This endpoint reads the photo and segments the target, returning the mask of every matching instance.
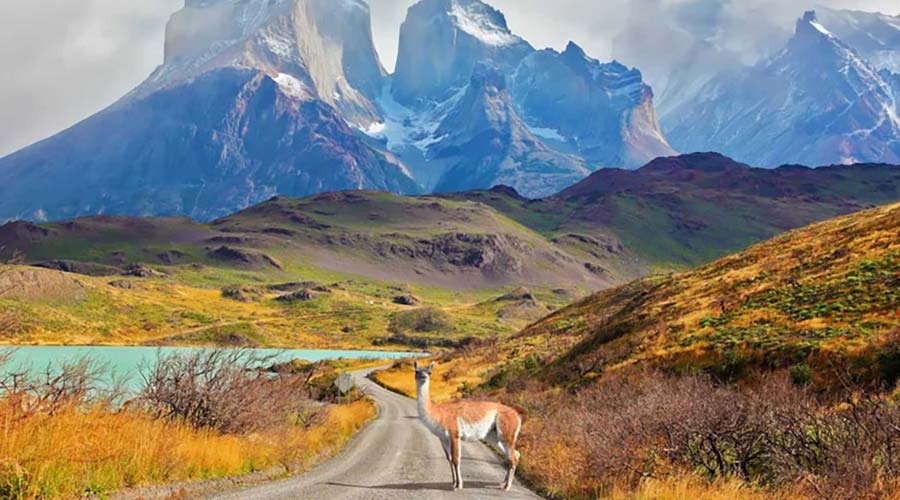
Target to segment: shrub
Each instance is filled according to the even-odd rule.
[[[822,402],[806,388],[796,386],[787,375],[770,376],[753,387],[726,386],[702,376],[668,377],[653,373],[637,376],[611,375],[599,385],[591,386],[564,398],[554,390],[526,401],[531,417],[523,434],[524,469],[550,492],[565,497],[596,497],[619,488],[636,489],[644,478],[699,471],[710,479],[738,478],[747,483],[770,489],[809,487],[815,495],[838,498],[884,496],[897,491],[892,479],[900,470],[900,407],[883,398],[847,393],[842,401]]]
[[[244,350],[225,350],[219,349],[186,354],[174,354],[160,357],[152,367],[141,369],[145,385],[139,400],[158,416],[173,420],[185,421],[197,428],[211,428],[225,433],[246,434],[286,424],[293,417],[299,417],[306,424],[313,422],[318,404],[306,397],[306,379],[298,374],[269,372],[263,368],[272,364],[272,359],[257,357]]]

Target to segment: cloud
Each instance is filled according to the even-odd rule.
[[[170,13],[180,7],[183,0],[5,0],[0,3],[0,64],[4,75],[0,82],[0,155],[10,152],[71,125],[110,104],[144,79],[162,59],[165,22]]]
[[[162,60],[165,23],[169,15],[183,5],[183,0],[3,0],[0,4],[0,62],[4,75],[0,82],[0,156],[61,130],[110,104],[141,82]],[[495,0],[490,2],[506,14],[511,28],[538,47],[563,48],[569,39],[578,42],[591,55],[604,59],[622,55],[614,43],[623,29],[641,25],[646,29],[677,23],[694,37],[710,40],[741,53],[742,58],[752,59],[772,47],[804,9],[814,5],[812,0],[592,0]],[[387,68],[392,68],[396,57],[398,29],[412,0],[371,0],[376,44]],[[897,14],[900,10],[895,0],[819,0],[830,6],[882,11]],[[666,55],[667,44],[661,40],[658,45],[646,44],[646,50],[629,53],[630,64],[649,63]]]

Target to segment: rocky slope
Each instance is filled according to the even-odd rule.
[[[435,188],[436,192],[462,191],[474,187],[505,185],[532,196],[548,196],[582,179],[590,173],[580,159],[554,151],[543,143],[528,127],[511,101],[504,74],[493,65],[481,65],[476,68],[463,96],[442,121],[434,134],[441,138],[429,147],[429,158],[451,164]]]
[[[681,107],[670,122],[669,137],[676,148],[685,151],[715,150],[754,165],[772,167],[787,163],[824,164],[862,162],[900,162],[900,121],[895,93],[876,68],[821,24],[813,12],[808,12],[797,22],[795,35],[779,54],[748,69],[720,76],[707,84],[697,99]]]
[[[890,348],[890,333],[900,326],[894,313],[900,303],[897,287],[900,268],[900,205],[894,204],[793,231],[692,272],[668,278],[650,279],[601,293],[546,318],[524,331],[525,336],[548,334],[579,337],[583,340],[545,371],[550,378],[572,380],[574,366],[595,368],[581,373],[589,377],[642,362],[671,367],[675,365],[720,370],[719,375],[735,377],[748,374],[751,368],[783,368],[803,364],[829,386],[835,383],[830,362],[838,361],[858,375],[877,378],[879,367],[873,361],[879,349]]]
[[[160,266],[208,266],[239,271],[255,271],[277,276],[311,265],[331,272],[358,275],[384,281],[415,283],[454,289],[486,288],[522,283],[560,287],[602,288],[614,282],[614,276],[591,271],[602,266],[613,267],[611,259],[571,252],[481,203],[428,197],[402,197],[386,193],[349,191],[326,193],[303,199],[278,197],[205,225],[186,219],[98,216],[40,225],[18,221],[0,227],[0,262],[21,263],[91,275],[145,274]]]

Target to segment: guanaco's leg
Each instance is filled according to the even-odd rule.
[[[452,459],[451,450],[451,441],[448,439],[441,439],[441,444],[447,461],[450,466],[451,470],[452,478],[452,482],[453,488],[456,488],[457,482],[457,474],[456,467]]]
[[[463,489],[463,481],[461,477],[460,467],[461,459],[461,447],[460,438],[457,434],[456,436],[451,436],[451,455],[454,468],[456,475],[456,481],[455,488],[459,489]]]

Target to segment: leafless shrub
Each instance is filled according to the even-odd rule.
[[[107,367],[87,358],[83,358],[57,365],[49,364],[41,370],[26,366],[6,369],[12,357],[13,351],[0,353],[0,400],[5,401],[16,418],[23,418],[36,414],[53,415],[73,406],[95,406],[100,405],[117,406],[125,392],[123,381],[116,381],[111,378]]]
[[[160,417],[185,421],[198,428],[211,428],[227,433],[249,433],[286,424],[291,420],[304,425],[311,425],[319,413],[319,404],[306,397],[306,379],[302,374],[274,373],[263,369],[272,364],[273,358],[262,358],[244,350],[228,350],[218,349],[185,354],[162,355],[152,366],[142,368],[141,375],[145,384],[139,399]]]
[[[568,461],[544,460],[557,469],[537,471],[548,478],[572,475],[587,489],[582,494],[615,486],[636,486],[643,477],[664,475],[672,470],[703,471],[709,478],[734,477],[772,488],[801,485],[815,495],[833,498],[852,498],[887,495],[899,485],[891,481],[900,473],[900,409],[894,402],[878,397],[847,393],[845,403],[821,402],[806,389],[794,386],[786,375],[770,376],[753,387],[722,386],[705,377],[668,377],[651,373],[631,377],[611,375],[601,384],[564,398],[552,391],[528,402],[528,411],[539,422],[522,435],[530,452],[539,451],[546,442],[572,449],[574,458]]]

